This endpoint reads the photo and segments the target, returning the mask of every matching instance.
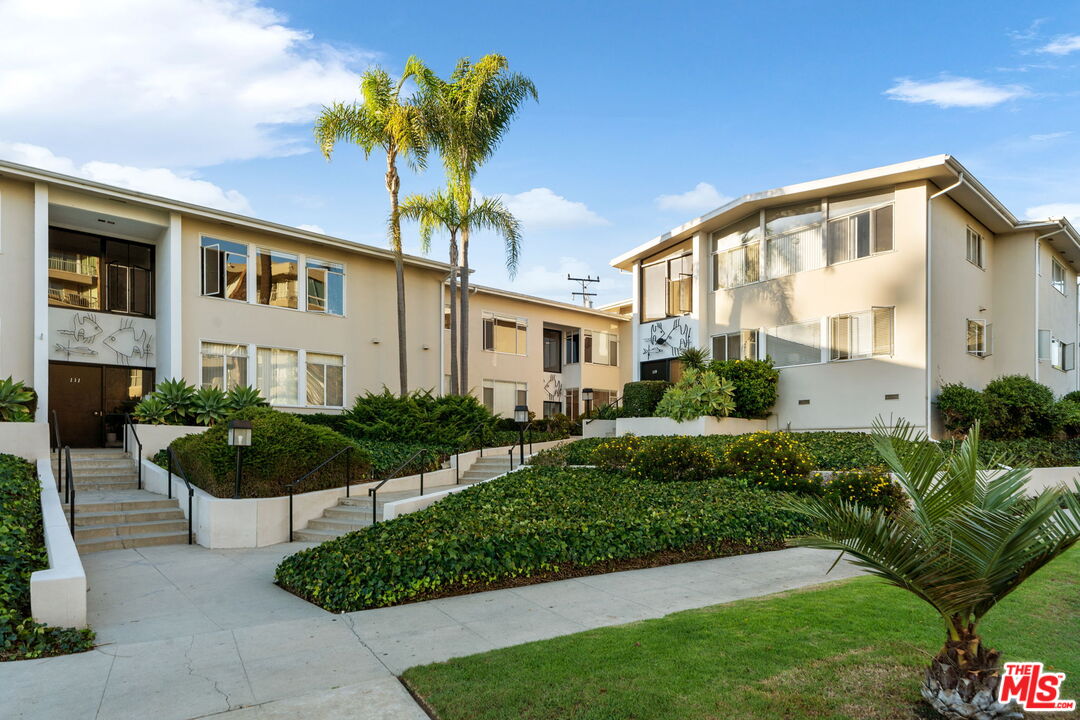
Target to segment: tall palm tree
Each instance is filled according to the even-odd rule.
[[[892,585],[907,590],[932,606],[940,615],[946,631],[945,643],[926,672],[921,694],[939,713],[953,719],[1022,717],[1015,706],[996,702],[1001,666],[999,651],[987,647],[978,632],[979,622],[999,601],[1018,588],[1027,578],[1080,540],[1080,501],[1064,487],[1045,491],[1036,499],[1027,498],[1024,491],[1031,471],[1024,468],[988,472],[998,462],[985,463],[979,459],[979,427],[976,423],[956,454],[948,455],[904,422],[889,430],[879,422],[875,423],[873,442],[910,499],[911,506],[889,514],[853,504],[809,497],[789,498],[783,504],[815,521],[815,533],[792,541],[797,545],[841,551],[854,558],[853,562]]]
[[[463,388],[460,381],[458,355],[458,312],[457,279],[459,272],[458,245],[457,238],[463,227],[492,230],[503,237],[505,248],[507,269],[512,273],[516,270],[520,249],[520,223],[498,198],[488,197],[475,197],[467,215],[463,216],[453,194],[446,190],[440,190],[430,195],[413,195],[405,199],[401,206],[401,217],[419,222],[421,244],[425,252],[429,249],[431,236],[436,229],[444,229],[449,235],[451,273],[449,282],[451,375],[450,380],[450,394],[462,394],[468,391],[467,385]]]
[[[314,130],[316,140],[324,156],[329,160],[338,141],[352,142],[362,148],[367,159],[376,147],[385,151],[386,162],[385,185],[390,197],[389,240],[394,255],[396,278],[400,394],[404,397],[408,390],[404,263],[401,238],[399,200],[400,178],[397,165],[399,158],[405,160],[412,168],[423,169],[428,150],[428,136],[420,106],[410,98],[402,97],[402,90],[407,81],[427,71],[420,60],[410,56],[400,77],[395,83],[384,69],[376,67],[363,72],[360,85],[362,102],[347,104],[338,102],[324,107],[316,122]]]
[[[467,58],[460,58],[448,82],[428,71],[417,74],[432,142],[440,152],[451,191],[465,221],[460,228],[461,254],[461,287],[460,380],[462,392],[469,392],[468,352],[469,348],[469,270],[470,210],[474,201],[472,182],[479,167],[492,156],[521,105],[528,97],[537,98],[535,86],[527,76],[509,71],[509,63],[503,55],[490,54],[473,63]],[[512,276],[517,266],[510,266]]]

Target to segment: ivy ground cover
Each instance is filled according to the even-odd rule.
[[[805,530],[802,519],[776,508],[776,493],[741,488],[723,479],[688,482],[650,482],[596,469],[533,467],[451,495],[431,507],[319,545],[286,558],[277,569],[276,581],[284,588],[333,612],[353,611],[502,586],[626,568],[634,561],[655,564],[780,548],[785,538]]]

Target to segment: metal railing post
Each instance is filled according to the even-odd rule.
[[[293,506],[293,500],[294,490],[290,485],[289,492],[289,541],[294,542],[294,529]]]
[[[455,485],[460,484],[460,446],[455,453]]]
[[[173,452],[170,447],[168,450],[167,448],[168,468],[168,481],[167,485],[168,491],[168,498],[172,500],[172,489],[173,467]]]
[[[345,471],[346,491],[346,497],[349,498],[351,490],[350,484],[351,472],[351,454],[352,450],[351,447],[346,451],[345,462],[346,467]],[[290,541],[292,537],[291,518],[290,516]],[[291,498],[290,500],[290,514],[291,516]]]
[[[76,512],[75,505],[75,496],[76,492],[73,483],[73,474],[70,455],[70,447],[64,446],[66,478],[66,490],[69,507],[69,520],[71,536],[74,542],[75,536],[75,516]]]
[[[188,543],[189,545],[193,544],[193,500],[194,490],[190,486],[188,489],[188,522],[189,526],[188,531]]]

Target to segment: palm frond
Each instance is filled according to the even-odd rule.
[[[519,264],[521,245],[521,226],[519,221],[502,202],[499,197],[478,197],[465,217],[463,225],[470,228],[491,230],[501,236],[504,242],[506,267],[511,278],[515,276]]]

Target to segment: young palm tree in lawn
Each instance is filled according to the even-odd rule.
[[[463,227],[492,230],[504,238],[507,269],[512,271],[516,268],[520,247],[520,225],[516,218],[509,212],[498,198],[485,197],[475,198],[467,216],[463,216],[452,194],[444,189],[427,196],[414,195],[407,198],[401,205],[401,216],[419,222],[422,247],[426,253],[430,245],[431,234],[438,229],[444,229],[449,235],[451,273],[449,284],[450,326],[450,394],[461,394],[468,391],[460,384],[458,358],[458,313],[457,278],[459,271],[458,246],[457,238]]]
[[[362,148],[367,158],[376,147],[385,151],[386,162],[385,185],[390,198],[389,241],[395,258],[400,393],[403,397],[408,392],[404,265],[401,237],[399,200],[400,179],[397,163],[402,158],[413,168],[423,168],[428,150],[428,139],[420,107],[410,99],[402,97],[403,87],[408,80],[425,71],[423,64],[416,58],[410,57],[400,78],[395,82],[386,71],[380,68],[368,69],[361,77],[361,103],[337,103],[324,107],[315,124],[315,138],[325,157],[329,160],[338,141],[350,142]]]
[[[945,643],[926,671],[922,696],[941,714],[953,719],[1023,717],[1016,706],[995,702],[1001,667],[1000,653],[986,646],[978,631],[980,620],[1000,601],[1020,586],[1027,578],[1080,540],[1080,501],[1064,487],[1048,490],[1035,499],[1026,498],[1024,491],[1031,471],[1020,468],[991,473],[979,458],[979,427],[976,423],[957,453],[949,456],[906,423],[889,430],[879,422],[875,424],[874,444],[910,498],[910,506],[890,514],[843,502],[833,503],[822,498],[802,497],[786,500],[786,506],[816,521],[814,534],[794,540],[796,545],[841,551],[855,558],[853,562],[895,586],[907,590],[931,605],[940,615],[946,631]]]
[[[417,80],[422,89],[422,99],[433,143],[440,152],[451,191],[464,219],[460,230],[461,252],[461,278],[460,389],[463,394],[469,391],[468,353],[469,349],[469,242],[472,228],[470,211],[474,202],[472,182],[479,167],[492,156],[520,106],[528,97],[537,98],[536,90],[531,80],[521,74],[510,72],[507,58],[497,54],[488,54],[473,64],[468,58],[460,59],[449,80],[445,82],[430,72],[418,73]],[[512,265],[507,263],[512,276],[516,267],[516,254]]]

